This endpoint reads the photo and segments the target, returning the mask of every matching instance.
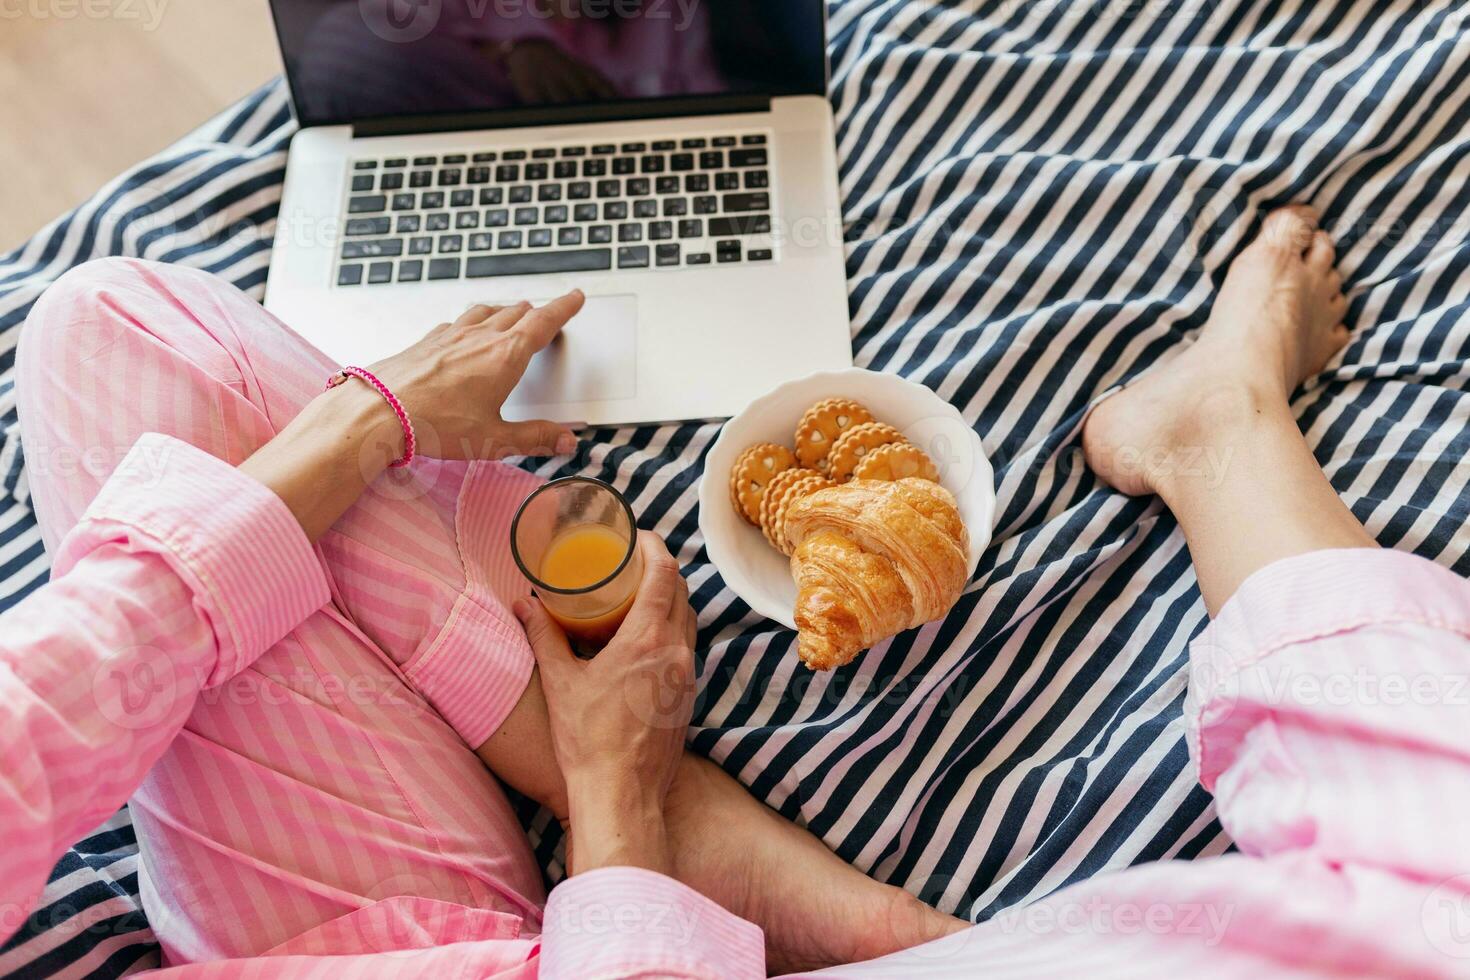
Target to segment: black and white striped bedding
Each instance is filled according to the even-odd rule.
[[[1126,500],[1099,488],[1078,462],[1077,424],[1092,398],[1178,349],[1203,322],[1214,287],[1266,208],[1298,199],[1318,204],[1339,240],[1356,337],[1343,359],[1296,399],[1300,420],[1336,487],[1380,540],[1470,574],[1470,396],[1470,259],[1465,212],[1470,205],[1470,29],[1456,0],[1389,3],[1141,0],[959,2],[842,0],[830,11],[856,361],[931,385],[975,424],[998,470],[999,527],[973,586],[947,620],[882,645],[845,670],[813,676],[796,666],[791,634],[755,617],[723,587],[698,538],[694,483],[716,425],[604,430],[576,470],[616,481],[685,561],[702,622],[703,694],[694,744],[860,867],[976,920],[1097,872],[1141,861],[1215,854],[1229,846],[1189,765],[1180,726],[1186,643],[1206,621],[1180,533],[1156,502]],[[259,295],[291,124],[278,84],[246,100],[189,142],[132,171],[0,263],[0,422],[14,435],[13,351],[18,326],[44,285],[84,258],[123,253],[205,267]],[[110,976],[157,962],[135,895],[137,853],[124,812],[65,857],[34,919],[0,951],[0,973]],[[0,609],[44,581],[46,562],[28,510],[21,452],[12,437],[0,457]],[[554,872],[554,839],[539,844]]]

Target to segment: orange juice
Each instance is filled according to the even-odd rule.
[[[602,525],[588,524],[570,528],[560,533],[547,547],[538,572],[538,579],[555,589],[574,590],[588,588],[611,577],[629,551],[627,538]],[[636,595],[636,579],[631,579],[627,595],[610,608],[598,609],[598,603],[590,596],[587,611],[593,614],[583,618],[576,618],[556,610],[548,609],[570,637],[586,645],[600,647],[610,640],[621,624]],[[617,597],[609,596],[607,602]]]

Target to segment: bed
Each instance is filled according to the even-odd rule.
[[[1188,760],[1180,718],[1187,677],[1186,645],[1206,619],[1180,531],[1156,501],[1124,499],[1100,486],[1080,464],[1079,425],[1087,406],[1106,390],[1176,352],[1205,321],[1213,290],[1267,208],[1298,199],[1316,204],[1339,241],[1355,339],[1345,354],[1295,398],[1294,408],[1333,484],[1379,540],[1470,575],[1470,243],[1470,25],[1455,1],[1250,3],[1228,0],[942,3],[931,0],[845,0],[831,3],[832,97],[838,115],[854,357],[860,365],[924,382],[964,412],[996,465],[1000,505],[995,536],[966,595],[948,618],[880,645],[847,669],[813,676],[797,665],[791,633],[755,616],[723,586],[699,539],[695,493],[702,458],[719,429],[713,424],[599,430],[584,472],[626,488],[645,525],[664,533],[684,564],[701,620],[701,696],[691,744],[864,870],[977,922],[1084,877],[1146,860],[1203,858],[1230,848]],[[27,501],[25,454],[16,427],[13,363],[17,331],[36,296],[66,269],[95,256],[134,255],[204,268],[261,295],[292,121],[282,84],[257,92],[177,146],[126,173],[0,263],[0,610],[43,585],[48,567]],[[137,847],[125,809],[64,855],[36,912],[0,950],[0,975],[117,976],[158,963],[139,900]],[[528,805],[523,815],[553,881],[560,873],[556,828]]]

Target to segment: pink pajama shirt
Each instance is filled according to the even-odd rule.
[[[540,873],[504,794],[471,750],[496,730],[524,691],[533,661],[506,602],[523,588],[504,549],[508,516],[535,479],[501,464],[423,462],[379,482],[315,548],[277,498],[234,468],[313,398],[334,366],[243,295],[201,273],[114,259],[68,274],[36,306],[22,341],[18,386],[32,491],[54,561],[53,581],[0,618],[0,908],[29,909],[61,851],[130,797],[141,843],[141,894],[170,968],[183,975],[357,976],[752,977],[764,975],[761,931],[670,879],[635,868],[576,875],[543,895]],[[1470,806],[1470,587],[1434,564],[1390,551],[1316,553],[1276,564],[1251,578],[1192,647],[1191,751],[1241,854],[1192,863],[1166,862],[1100,876],[944,940],[823,976],[1266,976],[1331,973],[1433,976],[1470,974],[1470,837],[1459,827]]]

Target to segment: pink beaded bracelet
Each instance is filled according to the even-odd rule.
[[[349,376],[358,378],[372,387],[385,399],[396,415],[404,432],[406,449],[403,456],[391,464],[394,469],[408,466],[415,456],[416,448],[416,436],[410,417],[401,402],[386,385],[370,372],[362,368],[354,366],[347,366],[327,380],[325,391],[345,383]]]

